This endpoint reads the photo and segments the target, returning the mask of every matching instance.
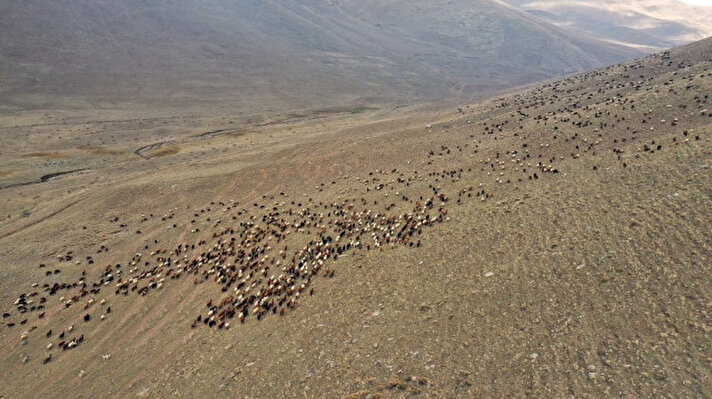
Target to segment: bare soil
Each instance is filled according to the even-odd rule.
[[[544,84],[495,99],[451,109],[428,107],[369,110],[296,121],[270,116],[277,123],[230,124],[230,115],[110,115],[49,117],[30,113],[2,120],[0,170],[16,171],[0,178],[3,186],[64,170],[93,169],[42,183],[0,189],[0,311],[0,397],[474,397],[712,397],[712,234],[712,117],[709,96],[712,91],[712,41],[708,40],[673,51]],[[170,142],[181,151],[143,160],[133,151],[156,142]],[[202,132],[238,128],[245,134],[195,138]],[[66,158],[50,160],[11,154],[64,153]],[[222,312],[241,308],[236,298],[244,293],[248,317]],[[308,278],[288,268],[297,264],[312,272]]]

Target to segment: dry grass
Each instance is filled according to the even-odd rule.
[[[122,152],[117,150],[115,150],[100,146],[81,146],[76,148],[80,150],[86,151],[94,155],[118,155],[122,154]]]
[[[181,150],[179,147],[175,146],[165,146],[150,152],[150,157],[153,158],[163,157],[178,154]]]
[[[60,159],[68,157],[68,155],[60,152],[32,152],[30,153],[26,153],[21,155],[22,158],[41,158],[50,160],[51,159]]]

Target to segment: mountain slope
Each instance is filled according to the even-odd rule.
[[[568,30],[582,33],[590,37],[595,37],[636,48],[661,49],[673,47],[712,36],[712,7],[695,6],[675,0],[618,1],[610,0],[602,1],[578,0],[574,1],[540,0],[504,0],[508,3],[518,7],[537,17]]]
[[[236,108],[273,110],[338,104],[344,102],[433,98],[454,93],[476,95],[575,71],[588,69],[640,54],[635,50],[565,33],[518,10],[490,0],[456,1],[433,0],[414,3],[403,1],[291,1],[287,0],[245,1],[174,1],[160,0],[148,3],[136,0],[106,1],[30,0],[0,4],[0,87],[3,105],[19,107],[71,104],[72,99],[101,103],[149,102],[166,105],[187,105],[198,101],[221,102],[233,101]]]
[[[294,123],[287,121],[250,129],[229,126],[230,113],[209,117],[178,113],[157,119],[147,110],[124,120],[72,115],[0,118],[0,204],[0,250],[3,277],[0,281],[0,396],[9,398],[138,397],[372,398],[377,397],[711,397],[712,265],[712,139],[712,38],[680,48],[557,80],[486,101],[445,109],[398,109]],[[148,159],[138,155],[146,143],[169,143],[149,151]]]

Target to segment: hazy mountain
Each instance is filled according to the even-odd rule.
[[[356,102],[431,98],[455,94],[476,95],[566,73],[592,68],[640,54],[637,50],[566,32],[503,3],[490,0],[369,1],[335,0],[253,0],[155,1],[23,0],[0,4],[0,103],[6,107],[33,107],[94,103],[147,103],[171,105],[230,101],[236,107],[247,110],[312,107]]]
[[[652,50],[668,48],[699,40],[712,35],[712,7],[696,6],[673,0],[651,0],[629,1],[603,0],[505,0],[505,1],[557,26],[619,44]]]

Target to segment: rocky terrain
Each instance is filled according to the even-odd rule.
[[[456,107],[349,108],[320,113],[280,115],[244,122],[222,108],[199,114],[104,112],[95,113],[29,112],[0,119],[0,255],[1,262],[0,397],[413,397],[706,397],[711,395],[712,225],[711,145],[712,39],[543,84],[497,98]]]

